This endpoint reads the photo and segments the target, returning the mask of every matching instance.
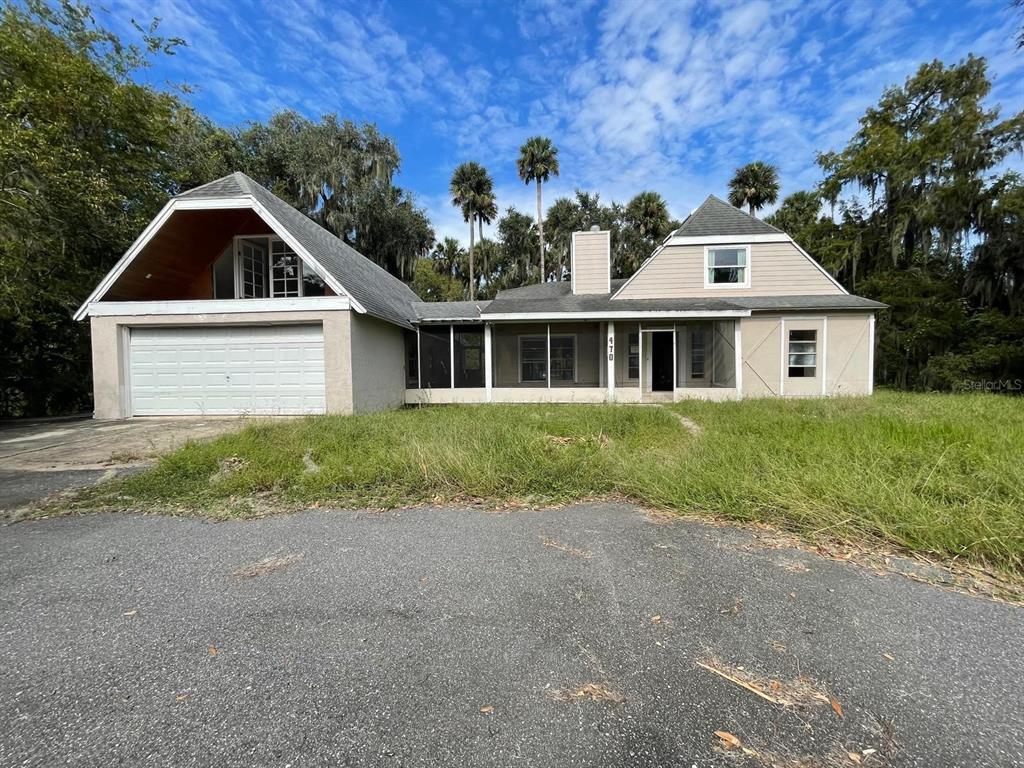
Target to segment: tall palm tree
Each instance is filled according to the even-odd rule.
[[[469,295],[471,301],[475,299],[474,231],[478,212],[485,205],[488,194],[493,196],[493,183],[486,169],[478,163],[471,161],[460,164],[454,171],[450,184],[450,191],[453,205],[461,209],[464,219],[469,225]]]
[[[778,198],[780,187],[777,169],[773,165],[760,161],[754,161],[737,169],[729,184],[729,203],[738,208],[746,205],[751,215],[767,205],[774,204]]]
[[[530,138],[521,146],[517,166],[518,176],[527,184],[536,182],[537,219],[540,259],[540,272],[542,282],[546,280],[543,225],[542,204],[542,184],[548,181],[550,175],[559,176],[558,150],[547,137],[535,136]]]
[[[483,227],[485,223],[489,225],[497,218],[498,212],[495,194],[493,188],[493,181],[487,173],[477,197],[476,216],[478,224],[479,242],[483,243],[484,239]],[[483,270],[484,280],[490,279],[490,272],[488,260],[488,251],[484,250],[483,255],[484,261]]]

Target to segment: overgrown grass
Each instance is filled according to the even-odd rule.
[[[161,459],[153,469],[89,491],[76,505],[223,515],[248,515],[270,504],[292,507],[320,504],[372,506],[477,498],[499,502],[545,504],[619,493],[660,509],[769,523],[802,534],[822,534],[848,541],[879,540],[912,550],[1018,572],[1024,570],[1024,400],[985,395],[936,395],[879,393],[875,398],[724,403],[686,402],[664,408],[627,406],[488,406],[436,407],[353,417],[322,417],[280,422],[260,422],[209,443],[192,443]],[[701,436],[691,436],[670,411],[689,417],[704,428]]]

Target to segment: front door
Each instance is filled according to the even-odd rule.
[[[673,362],[673,332],[655,332],[650,334],[651,340],[651,375],[652,391],[672,391],[674,387]]]

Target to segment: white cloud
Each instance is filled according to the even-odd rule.
[[[887,86],[901,83],[925,60],[958,61],[970,51],[989,57],[994,101],[1003,102],[1004,114],[1024,108],[1024,54],[1016,52],[1012,33],[1017,17],[1005,7],[966,14],[954,28],[939,22],[952,8],[908,0],[887,0],[883,10],[872,0],[717,0],[713,2],[524,0],[509,15],[488,4],[433,7],[435,25],[402,23],[384,0],[358,5],[292,0],[256,6],[222,0],[194,4],[188,0],[116,0],[111,13],[126,29],[128,18],[164,17],[162,32],[187,38],[191,46],[179,55],[176,72],[202,88],[200,97],[224,114],[253,115],[292,105],[311,115],[330,111],[415,132],[420,178],[413,191],[432,216],[437,233],[466,239],[466,226],[446,196],[453,166],[471,158],[482,162],[494,173],[501,210],[511,204],[533,215],[533,189],[517,181],[514,164],[521,141],[540,132],[559,145],[562,174],[545,188],[545,203],[580,187],[623,202],[645,188],[661,192],[675,216],[683,217],[709,193],[722,194],[734,167],[757,158],[779,165],[784,194],[813,184],[820,178],[814,152],[842,147],[857,128],[857,120]],[[473,35],[444,35],[457,27],[475,30]]]

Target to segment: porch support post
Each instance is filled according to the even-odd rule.
[[[421,372],[422,367],[421,358],[420,331],[420,328],[417,324],[416,331],[417,357],[417,389],[422,389]]]
[[[546,324],[546,347],[547,351],[546,356],[546,374],[547,388],[551,389],[551,355],[550,357],[551,347],[550,343],[551,341],[550,324]]]
[[[673,401],[676,401],[677,397],[676,391],[679,387],[678,376],[678,353],[677,349],[678,327],[676,323],[673,323],[672,328],[672,339],[673,361],[672,375],[673,389]]]
[[[489,323],[484,325],[484,350],[486,401],[491,403],[492,397],[493,376],[492,367],[492,327]]]
[[[869,318],[869,338],[868,361],[868,395],[872,395],[874,388],[874,365],[875,343],[875,316],[873,312]]]
[[[451,388],[455,389],[455,360],[454,337],[454,325],[450,325],[450,374]]]
[[[607,386],[607,396],[609,401],[614,401],[615,397],[615,372],[616,368],[615,359],[615,325],[613,321],[609,321],[607,325],[608,345],[606,360],[607,374],[606,372]]]
[[[642,323],[638,322],[638,383],[641,402],[643,399],[643,381],[645,365],[644,363],[643,346],[643,332]]]
[[[741,320],[737,318],[734,321],[734,332],[735,374],[734,372],[735,386],[738,397],[742,398],[742,380],[743,368],[742,345]]]

